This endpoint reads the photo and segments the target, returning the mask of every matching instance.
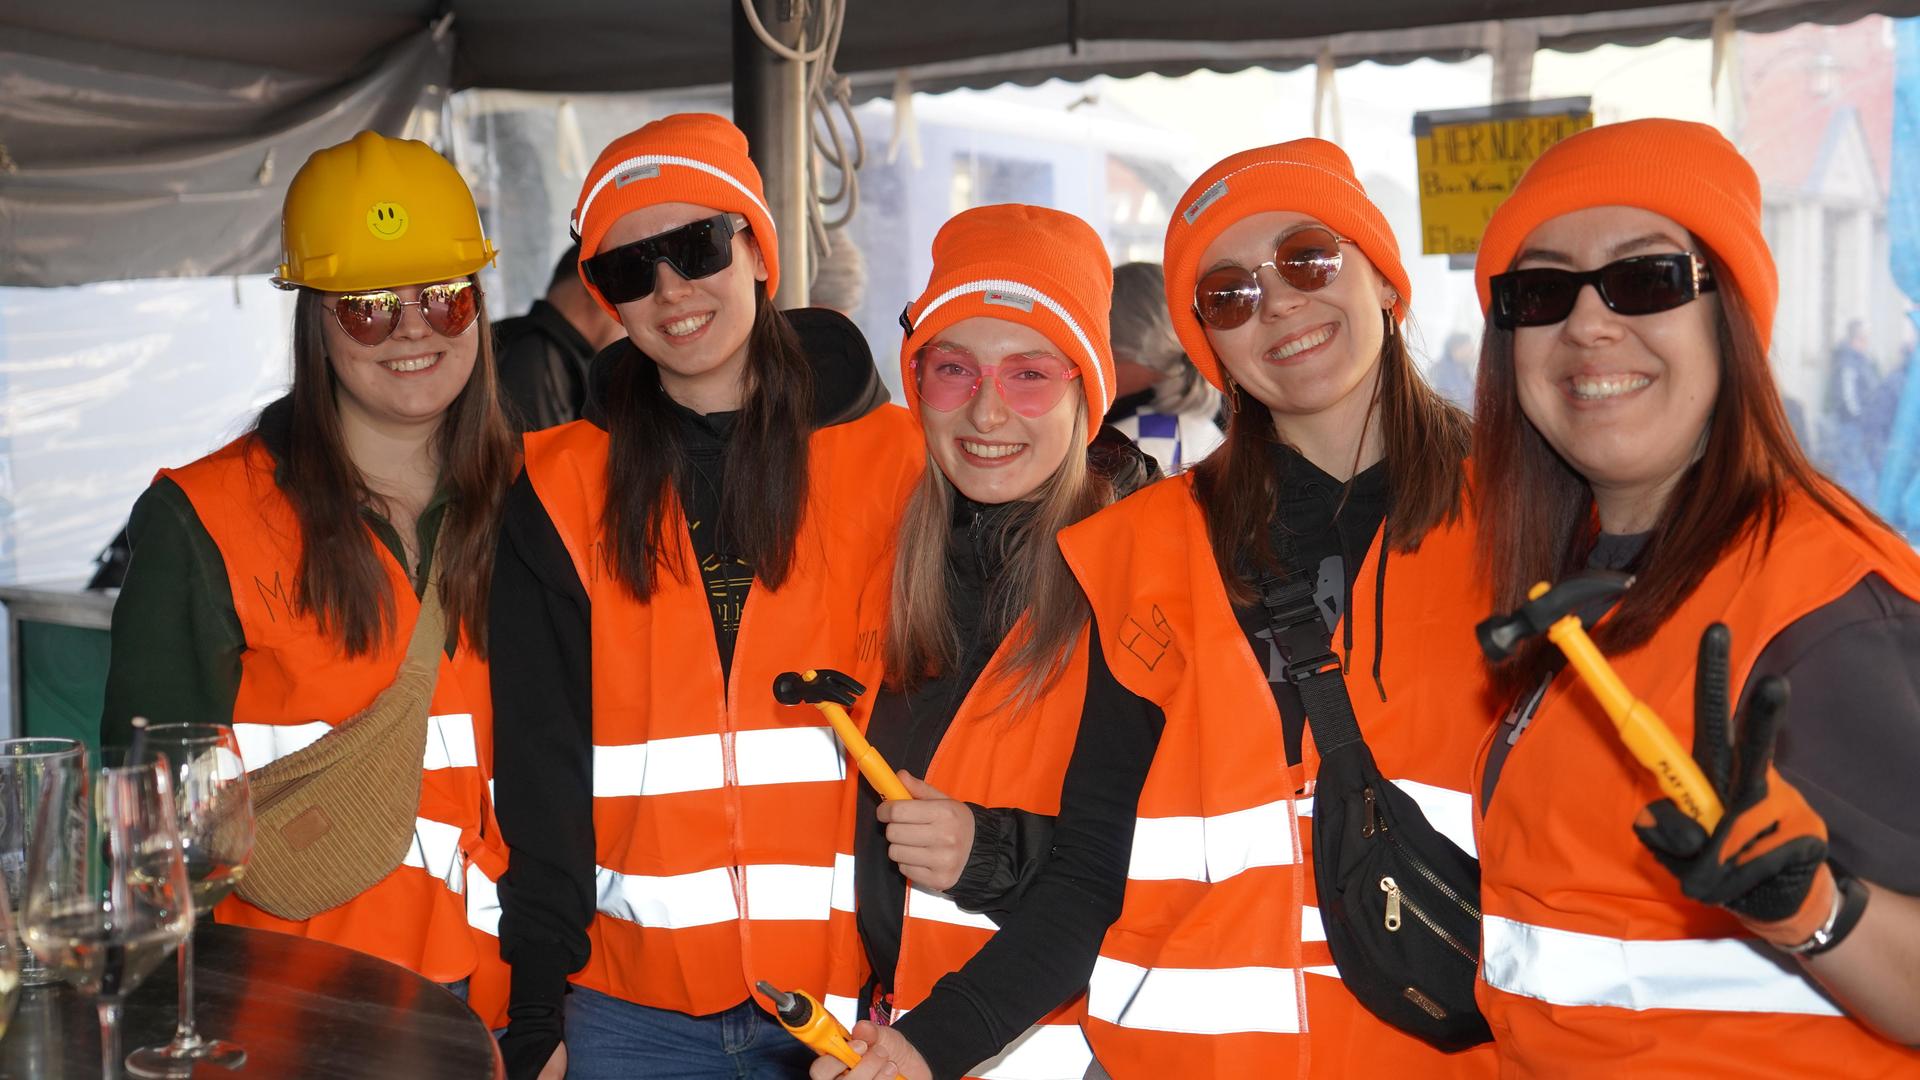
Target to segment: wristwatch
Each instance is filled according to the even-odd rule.
[[[1829,864],[1834,876],[1835,886],[1832,909],[1826,921],[1806,941],[1794,946],[1782,947],[1782,952],[1802,958],[1817,956],[1835,947],[1850,934],[1861,918],[1870,895],[1868,888],[1861,882],[1837,866]]]

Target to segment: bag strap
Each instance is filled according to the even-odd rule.
[[[1315,597],[1315,575],[1297,567],[1285,575],[1265,574],[1256,582],[1274,646],[1280,650],[1287,680],[1296,687],[1321,757],[1354,743],[1365,744],[1347,691],[1341,661],[1333,651],[1331,638]],[[1284,550],[1282,560],[1292,563],[1291,550]],[[1351,619],[1352,613],[1343,611],[1342,617]]]
[[[439,537],[436,533],[432,549],[428,553],[427,578],[418,614],[401,668],[402,672],[409,669],[433,673],[436,682],[439,668],[439,655],[444,651],[447,635],[440,586],[440,564],[437,557]]]

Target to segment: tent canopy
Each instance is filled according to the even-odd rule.
[[[981,86],[1039,79],[1305,62],[1329,39],[1340,62],[1456,56],[1476,50],[1488,22],[1517,21],[1533,27],[1543,48],[1581,50],[1606,42],[1639,43],[1675,35],[1703,36],[1724,0],[1384,0],[1331,4],[1310,0],[1212,0],[1198,5],[1159,0],[970,0],[964,3],[901,3],[896,0],[849,0],[838,69],[857,76],[931,67],[947,85]],[[98,0],[80,5],[7,0],[0,4],[0,28],[203,61],[226,62],[312,76],[343,76],[373,54],[417,32],[445,12],[455,16],[454,86],[550,91],[630,91],[724,84],[730,80],[732,0],[543,0],[357,0],[350,4],[316,4],[308,0]],[[1803,22],[1844,23],[1872,13],[1915,14],[1920,3],[1910,0],[1742,0],[1732,4],[1742,30],[1769,30]]]
[[[0,285],[64,285],[123,278],[255,273],[276,262],[279,209],[289,177],[308,154],[364,128],[427,137],[448,90],[466,87],[572,92],[660,90],[724,85],[732,79],[734,0],[359,0],[339,5],[292,0],[94,0],[84,3],[0,2]],[[1920,0],[1323,0],[978,0],[932,3],[849,0],[837,65],[862,97],[889,91],[899,70],[926,91],[1061,78],[1298,66],[1328,51],[1339,62],[1456,59],[1494,49],[1523,58],[1532,46],[1569,50],[1709,33],[1716,13],[1731,6],[1741,29],[1763,31],[1809,21],[1844,23],[1871,14],[1920,14]]]

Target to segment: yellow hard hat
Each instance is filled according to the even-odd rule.
[[[452,164],[423,142],[388,138],[364,130],[349,141],[314,152],[292,180],[284,204],[282,222],[283,258],[274,283],[284,288],[304,286],[332,293],[431,283],[465,276],[494,261],[498,251],[485,237],[472,194]]]

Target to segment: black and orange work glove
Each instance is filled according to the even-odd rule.
[[[1767,676],[1754,686],[1736,742],[1729,735],[1729,630],[1718,622],[1703,633],[1696,667],[1694,758],[1726,807],[1723,817],[1711,835],[1667,798],[1648,805],[1634,828],[1641,841],[1676,878],[1689,899],[1730,909],[1754,934],[1784,949],[1807,942],[1833,916],[1836,882],[1827,860],[1826,823],[1772,767],[1776,737],[1785,717],[1789,686],[1783,677]]]

